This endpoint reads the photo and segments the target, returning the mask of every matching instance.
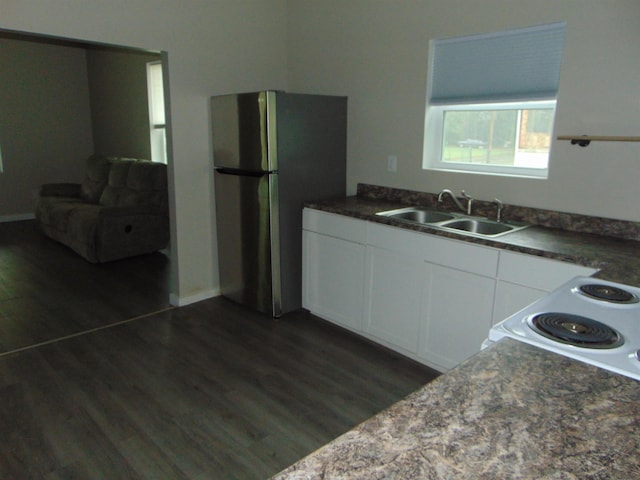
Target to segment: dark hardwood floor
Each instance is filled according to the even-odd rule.
[[[301,310],[277,320],[253,313],[220,297],[136,319],[114,326],[0,357],[0,479],[108,478],[113,479],[264,479],[274,474],[434,378],[437,373],[331,325]]]
[[[220,297],[179,308],[168,308],[168,260],[160,253],[101,265],[90,264],[67,248],[40,235],[33,221],[0,224],[0,479],[138,479],[265,479],[438,376],[435,372],[301,311],[275,320],[247,310]]]
[[[35,221],[0,222],[0,354],[118,322],[169,307],[169,262],[167,257],[160,253],[96,265],[88,262],[68,248],[46,237],[39,232]]]

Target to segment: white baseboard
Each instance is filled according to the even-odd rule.
[[[35,219],[35,214],[31,213],[29,214],[22,214],[4,215],[0,215],[0,223],[9,222],[29,220],[31,220]]]
[[[175,294],[171,293],[170,296],[170,304],[179,307],[184,306],[204,300],[211,298],[216,297],[220,295],[219,289],[213,289],[211,290],[199,292],[195,294],[187,296],[179,296]]]

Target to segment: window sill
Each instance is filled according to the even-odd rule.
[[[534,174],[532,174],[525,172],[506,172],[477,170],[473,170],[451,167],[445,167],[425,166],[422,170],[430,171],[463,174],[479,175],[503,177],[521,178],[535,180],[548,180],[548,170]]]

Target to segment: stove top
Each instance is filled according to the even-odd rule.
[[[487,341],[493,342],[505,337],[511,338],[633,378],[640,381],[640,288],[587,277],[576,277],[552,292],[492,327]]]

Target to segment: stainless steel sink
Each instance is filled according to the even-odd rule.
[[[377,215],[383,216],[406,222],[425,225],[437,229],[455,232],[460,234],[481,237],[494,237],[506,234],[526,228],[530,225],[512,222],[499,222],[487,219],[468,216],[459,213],[443,212],[421,207],[408,207],[406,208],[378,212]]]
[[[423,208],[411,207],[376,213],[379,215],[401,220],[424,224],[431,224],[445,221],[457,218],[451,214]]]
[[[517,225],[480,219],[471,219],[465,218],[442,223],[440,226],[443,227],[486,236],[495,236],[504,233],[510,232],[524,228],[524,226]]]

